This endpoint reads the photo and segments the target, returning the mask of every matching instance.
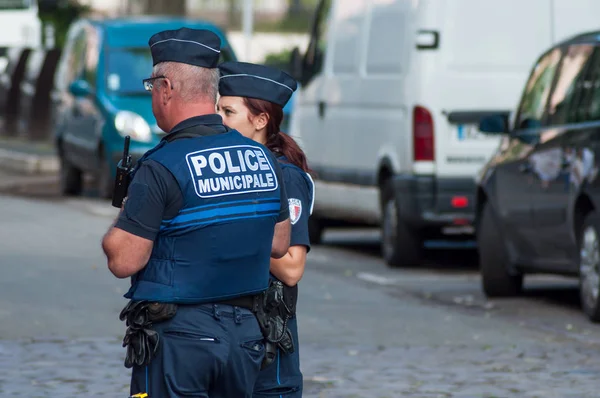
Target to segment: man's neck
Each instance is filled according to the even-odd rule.
[[[180,108],[176,115],[172,120],[170,131],[177,125],[183,121],[194,117],[208,115],[216,113],[214,105],[208,104],[186,104],[186,106]]]

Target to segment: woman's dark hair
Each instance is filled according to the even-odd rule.
[[[290,163],[300,168],[307,173],[313,172],[308,166],[306,156],[302,150],[292,137],[280,131],[280,126],[283,119],[283,109],[281,106],[271,102],[259,99],[244,97],[244,102],[253,116],[257,116],[265,112],[269,117],[268,123],[266,127],[267,133],[267,138],[266,147],[277,155],[284,155]]]

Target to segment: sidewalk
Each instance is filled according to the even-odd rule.
[[[28,141],[21,138],[0,137],[0,170],[29,175],[41,175],[56,174],[59,170],[59,160],[52,142],[38,142]]]

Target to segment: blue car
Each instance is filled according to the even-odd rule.
[[[165,133],[159,129],[152,113],[151,95],[143,89],[142,79],[150,77],[152,70],[152,59],[148,44],[149,38],[159,31],[184,27],[212,30],[222,39],[221,62],[237,59],[222,30],[210,22],[177,18],[155,17],[137,18],[101,20],[85,19],[76,22],[70,27],[64,49],[57,69],[52,96],[52,121],[56,146],[61,162],[60,184],[63,195],[79,195],[82,191],[84,174],[93,175],[100,197],[112,198],[116,166],[122,155],[125,135],[131,137],[130,153],[135,161],[158,143]]]

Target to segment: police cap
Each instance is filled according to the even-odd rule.
[[[176,30],[167,30],[154,34],[149,40],[149,44],[153,60],[153,65],[163,62],[176,62],[188,64],[206,68],[216,68],[217,66],[220,54],[221,40],[214,32],[202,29],[192,29],[184,27]]]
[[[242,62],[231,62],[220,63],[219,67],[221,76],[219,83],[219,92],[221,96],[230,96],[254,98],[268,101],[284,107],[294,92],[297,88],[297,82],[288,74],[278,69],[266,66]]]

